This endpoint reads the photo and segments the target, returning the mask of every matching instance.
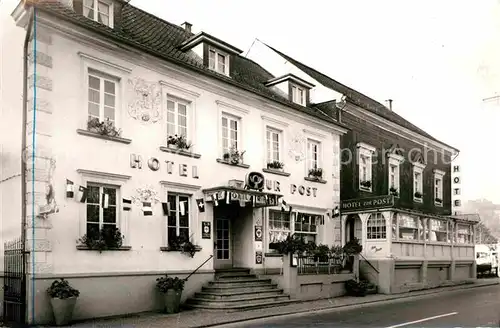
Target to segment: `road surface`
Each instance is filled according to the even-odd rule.
[[[402,300],[394,302],[327,312],[310,313],[302,315],[293,315],[288,317],[261,319],[256,321],[224,326],[224,327],[271,328],[342,327],[372,327],[393,328],[406,327],[410,328],[425,327],[500,327],[500,285],[489,286],[448,292],[431,295],[424,298]]]

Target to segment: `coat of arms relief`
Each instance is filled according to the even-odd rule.
[[[149,82],[141,78],[135,78],[128,81],[131,90],[132,96],[128,106],[129,115],[133,118],[143,123],[155,123],[161,119],[161,88],[157,82]]]
[[[306,139],[304,135],[301,131],[297,130],[291,130],[290,133],[289,143],[288,147],[289,147],[288,153],[290,157],[294,159],[296,162],[303,161],[305,158],[305,149]]]

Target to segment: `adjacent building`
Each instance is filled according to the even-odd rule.
[[[305,89],[311,96],[310,101],[313,107],[345,124],[350,129],[341,139],[341,181],[340,196],[342,203],[340,208],[341,216],[335,224],[334,240],[342,244],[355,238],[359,239],[363,246],[363,261],[361,270],[366,278],[378,284],[381,293],[394,293],[458,282],[475,278],[474,249],[474,226],[478,221],[472,216],[452,216],[452,201],[457,202],[452,196],[452,175],[457,173],[456,165],[452,173],[452,161],[458,154],[458,150],[436,139],[423,130],[407,121],[392,109],[392,99],[386,106],[271,47],[259,41],[249,53],[249,57],[259,62],[273,74],[288,72],[299,77],[315,87]]]
[[[316,243],[332,245],[335,219],[331,215],[340,205],[340,165],[338,160],[341,136],[348,130],[334,118],[319,111],[311,105],[309,90],[313,85],[297,76],[271,74],[251,60],[244,58],[236,47],[204,32],[193,34],[189,22],[179,26],[164,21],[121,0],[74,0],[70,1],[36,1],[36,8],[23,0],[12,14],[20,30],[25,29],[24,109],[16,111],[8,130],[14,135],[24,135],[19,148],[10,150],[11,157],[3,159],[17,179],[0,185],[9,196],[1,206],[4,214],[3,226],[11,235],[3,235],[10,251],[20,250],[24,244],[30,253],[23,268],[21,257],[11,257],[17,266],[5,268],[6,272],[18,268],[26,271],[26,294],[14,294],[20,302],[8,304],[10,314],[19,303],[25,308],[15,309],[31,323],[49,323],[51,316],[46,289],[54,279],[66,277],[81,293],[73,318],[78,319],[147,311],[162,307],[154,288],[154,280],[165,273],[189,278],[183,299],[191,296],[214,277],[214,270],[235,267],[250,268],[257,273],[282,266],[281,259],[269,250],[269,244],[295,232]],[[122,237],[117,245],[101,252],[95,250],[96,238],[117,229]],[[192,254],[184,254],[178,246],[183,238],[193,243]],[[23,87],[20,83],[11,91],[22,93]],[[11,242],[21,236],[19,244]]]

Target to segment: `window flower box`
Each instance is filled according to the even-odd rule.
[[[122,246],[124,237],[121,233],[119,229],[113,226],[102,227],[98,234],[93,235],[86,234],[78,240],[77,249],[84,250],[96,250],[100,252],[107,250],[128,250],[131,248]]]
[[[322,180],[323,175],[323,171],[322,168],[311,168],[308,173],[308,177],[314,179],[318,180]]]
[[[240,151],[234,147],[231,147],[228,152],[227,152],[223,154],[223,158],[222,160],[227,163],[233,165],[238,165],[243,164],[243,156],[246,151]]]
[[[435,204],[438,205],[442,205],[443,203],[442,199],[437,197],[435,199]]]
[[[423,194],[422,193],[417,191],[417,192],[414,193],[414,198],[421,201],[423,197]]]
[[[400,196],[399,195],[398,191],[395,187],[391,187],[389,190],[391,196],[392,195],[396,197]]]
[[[192,143],[188,141],[184,135],[178,135],[176,134],[172,136],[168,136],[167,141],[167,147],[171,149],[176,149],[180,150],[187,151],[192,147]]]
[[[94,117],[95,118],[90,118],[87,123],[87,131],[92,132],[100,135],[109,137],[114,138],[120,138],[121,133],[121,129],[117,129],[114,124],[114,123],[109,120],[109,118],[108,118],[104,121],[101,122],[99,119]]]
[[[193,258],[196,252],[200,251],[201,247],[192,243],[188,238],[184,238],[179,236],[174,238],[170,238],[168,242],[168,247],[162,247],[161,250],[171,252],[171,251],[175,251],[183,253]]]
[[[267,169],[281,171],[285,170],[284,169],[284,163],[277,161],[267,162]]]
[[[371,182],[372,181],[366,180],[364,181],[360,181],[360,185],[361,189],[368,190],[370,190],[372,185]]]

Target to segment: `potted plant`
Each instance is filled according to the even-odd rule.
[[[227,152],[223,154],[223,160],[228,163],[234,165],[241,164],[243,161],[243,156],[246,151],[241,152],[237,149],[235,147],[231,147]]]
[[[166,275],[156,279],[156,286],[159,291],[164,295],[164,301],[165,309],[164,307],[165,312],[169,314],[178,313],[180,309],[180,304],[183,288],[184,290],[185,280],[177,277],[173,278]]]
[[[76,301],[80,294],[78,290],[70,286],[68,282],[62,278],[59,280],[55,280],[47,290],[50,300],[51,305],[55,319],[55,322],[57,326],[65,325],[69,324],[72,318],[73,312],[76,302]]]
[[[362,181],[360,182],[360,186],[366,189],[370,189],[371,185],[371,181],[367,180],[366,181]]]
[[[169,148],[173,148],[181,150],[188,150],[192,147],[191,143],[187,141],[186,137],[183,135],[178,135],[176,134],[172,136],[168,136],[167,141],[167,147]]]
[[[277,251],[280,254],[286,255],[291,254],[302,254],[312,247],[307,243],[305,241],[303,236],[297,235],[293,235],[288,235],[284,240],[272,243],[270,243],[270,248]]]
[[[179,251],[190,256],[192,258],[194,257],[195,253],[201,249],[200,247],[194,244],[186,237],[176,236],[178,237],[173,237],[169,238],[169,249],[173,251]]]
[[[88,120],[87,125],[87,130],[104,136],[113,137],[120,137],[121,131],[121,129],[117,129],[112,121],[110,121],[108,117],[106,120],[102,122],[98,119],[98,118],[94,117]]]
[[[317,180],[321,180],[323,175],[323,173],[322,168],[313,168],[309,170],[308,174],[309,178],[312,178]]]
[[[267,168],[270,169],[274,170],[278,170],[282,171],[284,167],[284,163],[277,161],[267,162]]]
[[[346,280],[345,285],[347,295],[361,297],[363,297],[367,295],[368,287],[369,287],[367,282],[363,280],[358,281],[355,279],[351,279],[347,281]]]
[[[344,250],[342,246],[338,245],[334,245],[330,248],[329,253],[329,257],[333,260],[334,268],[333,266],[334,272],[335,273],[339,273],[342,267],[342,265],[344,257]]]
[[[417,191],[417,192],[414,193],[414,197],[417,199],[422,199],[422,195],[423,197],[422,193]]]
[[[328,262],[330,258],[330,248],[326,245],[320,244],[316,246],[313,253],[314,259],[317,262]]]
[[[436,196],[435,201],[436,203],[440,205],[442,204],[442,199],[437,197]]]
[[[124,237],[118,228],[112,225],[108,225],[103,227],[97,234],[86,234],[78,240],[79,244],[91,250],[98,250],[100,253],[104,250],[114,249],[118,249],[122,246]]]
[[[345,269],[351,271],[353,268],[355,257],[355,255],[357,255],[361,253],[363,248],[358,239],[354,238],[346,243],[343,248],[343,250],[346,256],[346,262],[344,268]]]
[[[397,197],[398,195],[398,190],[394,187],[390,187],[390,191],[389,189],[391,195],[393,195]]]

